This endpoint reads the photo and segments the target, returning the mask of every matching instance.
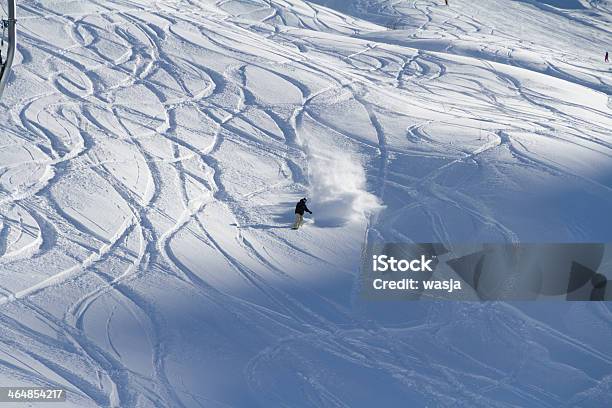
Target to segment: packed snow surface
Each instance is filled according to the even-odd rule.
[[[612,242],[612,75],[602,56],[612,43],[612,1],[571,0],[453,0],[449,1],[367,0],[81,1],[19,0],[18,45],[14,70],[0,106],[3,139],[0,148],[0,384],[60,387],[67,389],[69,407],[365,407],[382,406],[439,407],[604,407],[612,397],[612,307],[606,303],[540,304],[411,302],[367,302],[358,298],[358,271],[364,246],[373,242]],[[295,203],[305,195],[314,214],[300,231],[289,230]]]

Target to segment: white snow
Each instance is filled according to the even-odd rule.
[[[612,393],[612,310],[608,304],[504,304],[364,302],[357,295],[362,248],[370,242],[610,242],[612,237],[612,68],[602,58],[612,39],[612,1],[452,0],[447,8],[443,1],[373,0],[78,1],[18,0],[19,43],[12,76],[0,104],[3,141],[0,145],[0,383],[4,385],[61,386],[69,390],[66,406],[161,407],[294,406],[342,407],[373,406],[604,406]],[[313,214],[300,231],[290,230],[295,202],[306,195]]]

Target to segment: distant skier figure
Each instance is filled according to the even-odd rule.
[[[605,54],[605,62],[608,63],[609,61],[609,54],[607,51]]]
[[[448,6],[449,4],[448,0],[445,0],[445,5]]]
[[[292,229],[297,230],[302,225],[303,221],[303,217],[305,212],[312,214],[312,213],[308,208],[306,204],[307,198],[302,198],[297,204],[295,210],[295,221],[293,226]]]

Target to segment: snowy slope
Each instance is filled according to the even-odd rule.
[[[451,0],[448,8],[440,1],[333,0],[155,1],[19,1],[19,43],[14,72],[2,101],[3,142],[0,150],[1,384],[65,386],[70,396],[65,406],[161,407],[292,406],[362,406],[603,407],[612,395],[612,308],[607,304],[560,304],[366,303],[356,296],[357,275],[364,244],[375,242],[610,242],[612,238],[612,75],[602,56],[612,40],[612,2],[575,0]],[[307,195],[314,215],[300,232],[288,230],[296,200]]]

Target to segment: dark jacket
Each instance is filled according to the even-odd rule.
[[[304,212],[308,212],[308,213],[312,214],[312,213],[308,208],[306,205],[306,201],[302,199],[302,200],[299,201],[296,206],[295,211],[296,214],[304,215]]]

